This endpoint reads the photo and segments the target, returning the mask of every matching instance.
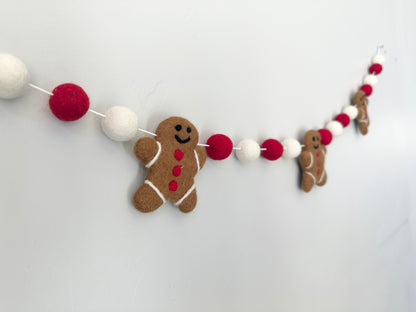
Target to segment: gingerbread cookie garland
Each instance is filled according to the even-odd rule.
[[[136,192],[133,202],[138,210],[144,212],[154,211],[168,200],[173,201],[182,212],[189,212],[194,209],[197,201],[194,177],[204,164],[207,155],[214,160],[222,160],[228,158],[234,150],[238,159],[243,162],[253,161],[261,156],[270,161],[274,161],[280,158],[299,158],[302,171],[302,179],[301,188],[308,193],[315,184],[321,186],[326,183],[327,177],[324,166],[327,145],[336,137],[343,133],[343,128],[355,119],[361,134],[366,135],[369,127],[368,106],[368,98],[378,80],[376,76],[382,72],[385,57],[380,51],[384,46],[377,46],[377,54],[373,58],[368,74],[364,79],[363,84],[352,99],[352,104],[347,107],[322,129],[309,131],[305,134],[302,146],[296,139],[288,138],[281,142],[275,139],[269,138],[260,145],[255,140],[245,139],[235,147],[230,139],[222,134],[211,135],[206,144],[198,143],[198,130],[188,121],[180,117],[171,117],[160,123],[155,134],[139,127],[139,122],[136,114],[127,107],[114,106],[107,110],[104,114],[91,109],[88,96],[80,86],[70,83],[61,84],[50,92],[31,83],[29,71],[21,60],[10,54],[0,54],[0,98],[13,99],[22,95],[28,86],[49,95],[49,105],[52,113],[62,121],[76,121],[89,112],[101,117],[102,130],[113,141],[128,141],[136,137],[138,131],[154,136],[155,139],[147,137],[137,140],[134,153],[147,169],[146,179]],[[183,137],[184,131],[190,129],[189,136]],[[319,140],[319,147],[315,143]]]

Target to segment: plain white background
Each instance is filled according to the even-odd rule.
[[[227,133],[235,143],[246,137],[262,142],[266,138],[302,137],[306,130],[321,127],[343,109],[360,84],[378,44],[386,45],[387,63],[370,100],[370,133],[364,138],[351,126],[329,146],[327,156],[328,184],[305,195],[299,188],[299,170],[296,160],[267,161],[262,159],[248,165],[239,163],[234,156],[223,162],[209,161],[197,177],[198,207],[186,216],[169,203],[147,216],[134,210],[131,197],[144,178],[144,171],[132,153],[134,141],[124,144],[112,142],[100,130],[99,117],[89,114],[73,124],[60,122],[49,113],[47,95],[31,90],[15,101],[0,101],[0,310],[10,312],[211,311],[346,311],[402,312],[416,310],[415,232],[415,145],[413,141],[415,130],[416,84],[414,0],[271,1],[208,1],[196,0],[112,1],[19,1],[3,0],[0,12],[0,51],[18,55],[28,66],[34,83],[49,90],[61,83],[73,82],[82,86],[90,96],[92,108],[102,112],[113,105],[126,105],[138,114],[142,127],[153,131],[161,120],[172,115],[186,116],[199,128],[202,142],[215,133]]]

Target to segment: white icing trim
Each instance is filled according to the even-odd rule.
[[[326,171],[324,171],[321,176],[318,182],[319,183],[324,179],[322,178],[326,175]]]
[[[195,157],[197,165],[198,171],[200,171],[201,167],[200,169],[200,164],[198,155],[196,150],[194,150]]]
[[[192,186],[179,201],[176,202],[175,205],[179,206],[192,192],[195,188],[195,184],[192,185]]]
[[[314,184],[316,184],[316,179],[312,173],[305,171],[305,173],[309,175],[313,178]]]
[[[166,201],[166,200],[161,192],[157,188],[153,183],[148,180],[145,180],[144,183],[145,184],[149,185],[156,193],[162,200],[164,204]]]
[[[309,152],[311,157],[311,161],[310,164],[304,169],[310,169],[312,167],[314,160],[313,154],[310,152]]]
[[[147,164],[145,166],[146,168],[150,168],[157,160],[159,157],[161,153],[162,147],[161,149],[161,145],[157,140],[156,142],[158,146],[158,150],[156,154],[152,160]]]
[[[370,121],[367,119],[361,119],[359,120],[358,121],[358,122],[363,123],[367,123]]]

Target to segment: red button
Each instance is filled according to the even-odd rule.
[[[178,176],[181,174],[181,166],[175,166],[172,171],[172,174],[177,177]]]
[[[176,191],[178,187],[178,183],[176,181],[172,180],[169,184],[169,189],[172,191]]]
[[[184,154],[181,150],[177,149],[174,154],[175,159],[179,161],[183,159]]]
[[[317,151],[316,156],[319,157],[320,155],[319,151],[318,153]]]
[[[318,168],[317,173],[318,176],[320,174],[320,170]]]

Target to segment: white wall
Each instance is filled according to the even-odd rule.
[[[416,95],[414,88],[416,80],[415,2],[410,0],[276,1],[197,1],[193,0],[115,1],[19,1],[3,0],[0,12],[0,49],[23,58],[31,72],[35,83],[49,90],[63,82],[78,82],[89,94],[94,110],[103,111],[113,105],[125,105],[138,113],[142,127],[153,131],[159,122],[170,115],[183,115],[199,127],[202,140],[217,132],[228,134],[236,143],[244,137],[261,141],[268,138],[302,137],[305,130],[321,127],[349,103],[349,97],[359,85],[378,43],[386,45],[388,62],[370,101],[371,126],[369,135],[362,138],[352,126],[329,146],[326,166],[329,178],[326,186],[305,195],[299,188],[297,161],[283,160],[271,163],[263,159],[244,166],[233,157],[223,162],[209,161],[196,180],[200,203],[194,212],[186,216],[169,204],[148,216],[137,212],[131,205],[132,196],[145,174],[132,152],[133,142],[124,145],[112,142],[101,133],[98,116],[90,115],[75,123],[61,123],[49,113],[46,95],[32,91],[16,101],[0,101],[0,311],[81,311],[338,311],[415,311],[415,248],[416,231],[415,160],[416,150],[414,142]]]

